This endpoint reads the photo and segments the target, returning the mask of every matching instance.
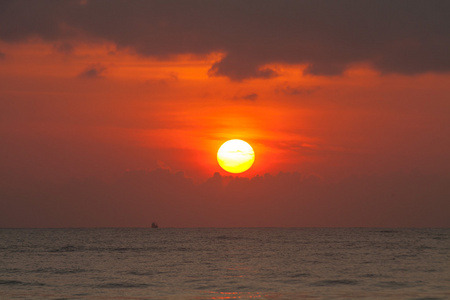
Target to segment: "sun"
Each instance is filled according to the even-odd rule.
[[[255,155],[252,147],[246,142],[242,140],[236,139],[226,141],[219,149],[217,155],[217,159],[220,166],[226,171],[233,173],[241,173],[249,169],[252,165],[255,159]]]

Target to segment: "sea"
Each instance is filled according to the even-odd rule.
[[[170,228],[106,228],[102,229],[0,229],[0,299],[224,299],[401,299],[424,300],[450,299],[450,229],[302,228],[194,228],[190,229]]]

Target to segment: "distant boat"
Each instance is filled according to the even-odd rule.
[[[152,222],[151,228],[158,228],[158,224],[156,222]]]

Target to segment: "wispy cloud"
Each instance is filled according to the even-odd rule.
[[[314,93],[319,90],[320,90],[320,86],[306,88],[304,87],[293,87],[289,85],[285,86],[283,86],[276,89],[275,92],[278,93],[290,96],[297,96],[301,95],[305,96],[310,95]]]
[[[236,96],[232,99],[237,100],[245,100],[254,101],[258,98],[258,94],[254,93],[249,93],[251,94],[247,94],[240,96]]]

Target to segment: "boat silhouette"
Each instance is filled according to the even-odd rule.
[[[159,227],[157,223],[156,222],[152,222],[151,227],[152,228],[158,228]]]

